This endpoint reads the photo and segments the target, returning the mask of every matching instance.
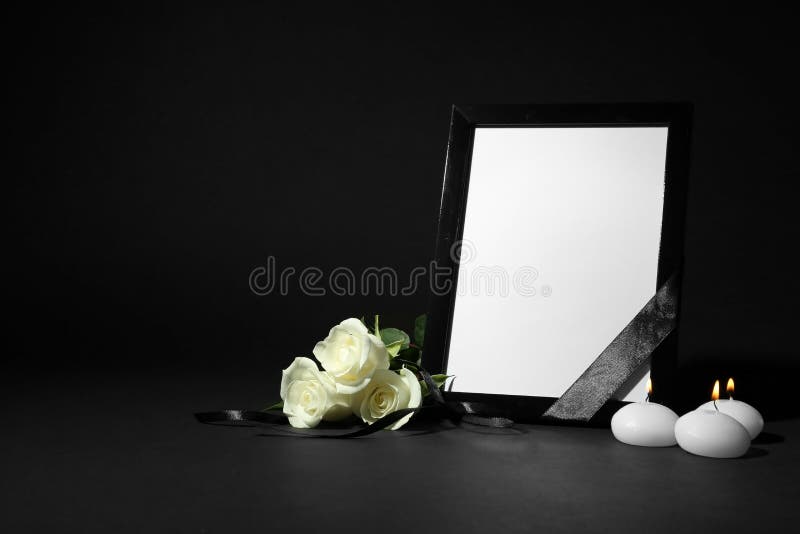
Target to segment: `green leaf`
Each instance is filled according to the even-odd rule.
[[[408,334],[396,328],[386,328],[380,331],[380,337],[384,344],[388,347],[399,341],[401,342],[401,348],[404,349],[409,347],[410,341]]]
[[[440,390],[443,387],[447,379],[453,375],[436,374],[431,376],[433,381]],[[429,392],[427,385],[423,379],[419,381],[423,396],[428,396]]]
[[[415,319],[414,332],[414,342],[420,347],[424,347],[424,340],[427,318],[427,314],[422,314]]]
[[[440,388],[446,383],[447,378],[448,378],[454,375],[437,374],[433,374],[435,375],[431,375],[431,377],[434,383]]]
[[[375,335],[382,339],[381,332],[379,326],[379,315],[376,314],[374,317],[374,335]]]
[[[263,412],[274,410],[282,410],[283,408],[283,401],[280,401],[272,405],[262,409],[261,411],[265,411]]]
[[[393,369],[398,369],[403,366],[411,370],[416,371],[419,369],[419,365],[417,363],[407,360],[405,360],[400,357],[395,357],[390,361],[390,366],[395,365],[395,367],[390,367]]]
[[[403,342],[402,340],[398,340],[385,346],[392,358],[396,357],[402,348]]]
[[[406,347],[399,352],[396,356],[404,360],[410,361],[416,363],[417,365],[421,365],[421,351],[416,347]]]

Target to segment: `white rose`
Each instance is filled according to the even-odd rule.
[[[407,369],[403,368],[398,373],[388,370],[377,370],[368,385],[353,398],[353,412],[365,422],[371,424],[388,414],[401,409],[419,407],[422,397],[420,384],[413,373]],[[396,430],[405,424],[414,414],[409,414],[386,428]]]
[[[381,369],[388,369],[390,356],[383,342],[376,336],[369,333],[366,327],[359,319],[351,318],[343,321],[331,329],[326,339],[316,344],[313,353],[323,367],[335,379],[337,391],[341,393],[356,393],[365,387],[369,382],[375,371]]]
[[[329,420],[337,420],[349,415],[349,409],[351,400],[348,396],[337,393],[334,379],[328,373],[320,371],[314,361],[308,358],[297,357],[288,368],[282,371],[282,377],[280,389],[280,396],[283,401],[283,411],[292,426],[298,428],[311,428],[317,426],[322,419]]]

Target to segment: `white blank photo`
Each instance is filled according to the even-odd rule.
[[[452,325],[447,372],[456,376],[453,390],[480,393],[560,397],[655,293],[663,206],[667,127],[477,128],[475,133],[463,236],[464,244]],[[643,384],[636,385],[627,398],[643,400]]]

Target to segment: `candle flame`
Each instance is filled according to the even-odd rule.
[[[652,382],[651,378],[648,378],[647,383],[647,392],[648,396],[653,394],[653,390]]]
[[[727,382],[726,389],[726,391],[729,397],[732,397],[734,393],[734,382],[732,378],[729,378]]]
[[[713,388],[711,397],[713,401],[715,401],[719,399],[720,388],[720,384],[719,380],[716,380]]]

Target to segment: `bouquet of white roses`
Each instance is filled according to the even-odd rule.
[[[381,329],[376,315],[372,331],[367,327],[363,319],[350,318],[333,327],[325,339],[316,344],[312,352],[317,361],[304,357],[298,357],[283,371],[280,389],[281,402],[267,409],[281,408],[292,426],[298,428],[313,428],[323,421],[339,421],[353,414],[368,424],[372,424],[389,414],[401,410],[418,408],[430,389],[417,373],[420,369],[425,326],[425,315],[416,318],[413,343],[408,334],[396,328]],[[412,412],[386,427],[392,430],[400,428],[413,416]],[[432,383],[437,387],[444,385],[447,375],[431,375]]]

